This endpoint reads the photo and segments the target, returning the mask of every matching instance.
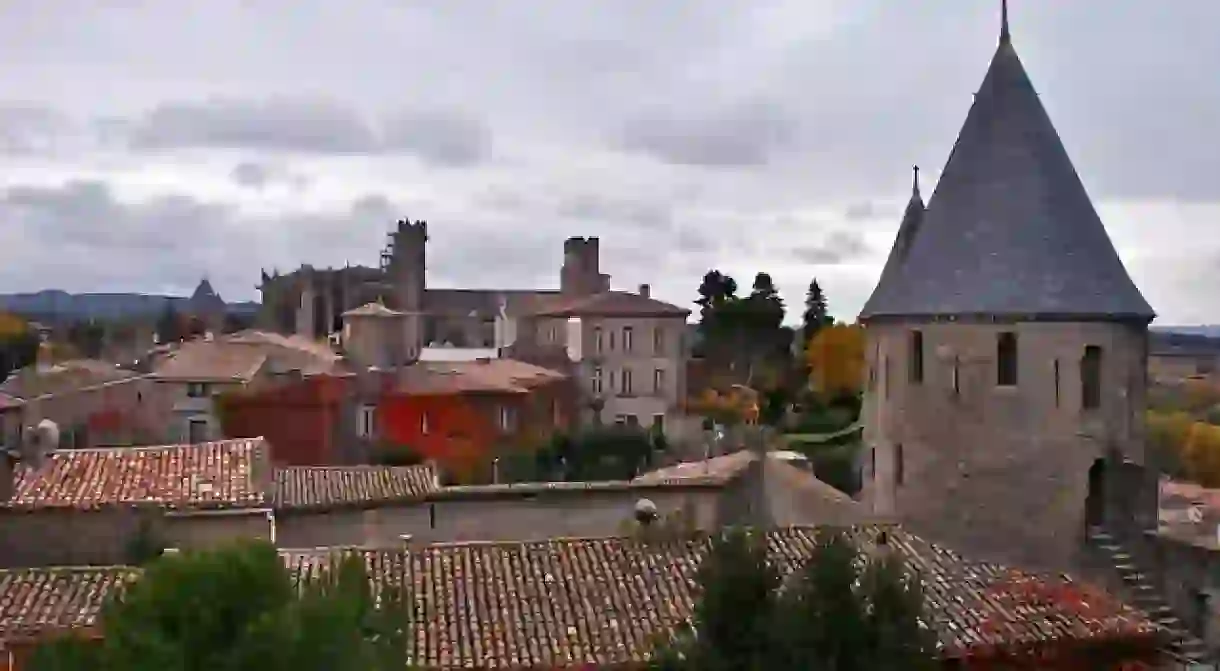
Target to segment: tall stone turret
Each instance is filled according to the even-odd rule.
[[[1019,565],[1065,569],[1075,568],[1086,526],[1105,521],[1105,475],[1116,463],[1143,463],[1147,328],[1155,314],[1125,270],[1013,46],[1005,6],[998,46],[926,210],[916,186],[879,282],[859,316],[866,329],[867,382],[864,413],[867,460],[864,496],[873,508],[962,551]]]

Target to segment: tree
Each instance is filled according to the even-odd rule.
[[[689,629],[679,632],[671,644],[662,648],[653,664],[656,669],[715,671],[765,671],[779,668],[770,663],[774,660],[773,627],[776,616],[781,575],[767,557],[766,539],[763,534],[742,529],[732,529],[712,539],[712,544],[697,571],[698,595]]]
[[[41,340],[38,334],[32,331],[27,330],[7,335],[0,336],[0,381],[6,379],[11,372],[36,364],[41,344]]]
[[[91,319],[84,321],[78,321],[68,327],[67,340],[83,357],[95,359],[100,357],[105,344],[106,336],[105,326],[97,321]]]
[[[819,533],[809,559],[785,580],[768,560],[764,537],[748,531],[732,530],[715,540],[697,572],[698,596],[690,628],[659,649],[652,668],[668,670],[829,671],[874,671],[878,669],[924,670],[936,668],[936,635],[920,624],[924,613],[923,591],[917,578],[909,574],[896,555],[865,555],[842,533],[829,529]]]
[[[291,574],[270,544],[242,543],[224,549],[164,557],[152,563],[126,593],[103,609],[100,626],[106,637],[98,644],[65,637],[38,649],[31,664],[34,671],[126,671],[172,669],[179,671],[257,670],[266,671],[360,670],[385,671],[406,668],[408,611],[405,595],[398,586],[386,586],[375,594],[361,562],[349,557],[298,592]]]
[[[694,302],[700,306],[699,316],[701,325],[707,322],[709,315],[722,305],[736,298],[737,285],[735,280],[730,276],[722,273],[718,270],[713,269],[708,271],[703,278],[698,291],[700,298]]]
[[[172,302],[167,301],[161,315],[158,317],[155,328],[158,342],[163,343],[178,342],[184,338],[184,333],[182,329],[182,322]]]
[[[1182,460],[1187,476],[1205,487],[1211,488],[1220,487],[1220,427],[1199,421],[1191,423],[1182,450]]]
[[[802,323],[801,332],[802,342],[807,343],[813,338],[822,327],[833,324],[833,319],[829,316],[826,298],[816,278],[813,278],[808,288],[805,300],[805,307],[802,317]]]
[[[827,398],[858,394],[862,386],[865,365],[864,356],[864,335],[861,326],[841,324],[821,328],[808,345],[806,355],[811,373],[812,387]]]

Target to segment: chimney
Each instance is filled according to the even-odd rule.
[[[645,283],[639,285],[639,295],[645,298],[650,298],[650,285]]]
[[[413,534],[400,534],[399,539],[401,546],[405,549],[411,549],[414,543]]]

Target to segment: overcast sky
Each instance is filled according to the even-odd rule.
[[[999,0],[697,0],[513,0],[327,0],[98,3],[94,0],[14,0],[0,4],[0,293],[42,289],[188,293],[205,273],[227,300],[254,299],[260,268],[376,263],[386,233],[395,218],[427,219],[430,229],[428,283],[435,287],[556,287],[564,237],[600,235],[603,267],[617,289],[651,283],[657,296],[687,306],[704,271],[719,267],[747,286],[756,271],[770,271],[790,305],[799,304],[811,276],[820,278],[836,315],[853,318],[876,280],[909,191],[911,164],[917,164],[930,194],[997,41]],[[1164,323],[1220,322],[1220,150],[1219,3],[1205,0],[1012,0],[1013,39],[1127,266]]]

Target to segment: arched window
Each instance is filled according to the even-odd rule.
[[[1102,348],[1098,346],[1090,345],[1085,348],[1080,364],[1081,386],[1081,398],[1082,408],[1086,410],[1097,409],[1101,404]]]
[[[1018,379],[1018,363],[1017,340],[1015,333],[1005,331],[997,336],[997,386],[1016,386]]]

